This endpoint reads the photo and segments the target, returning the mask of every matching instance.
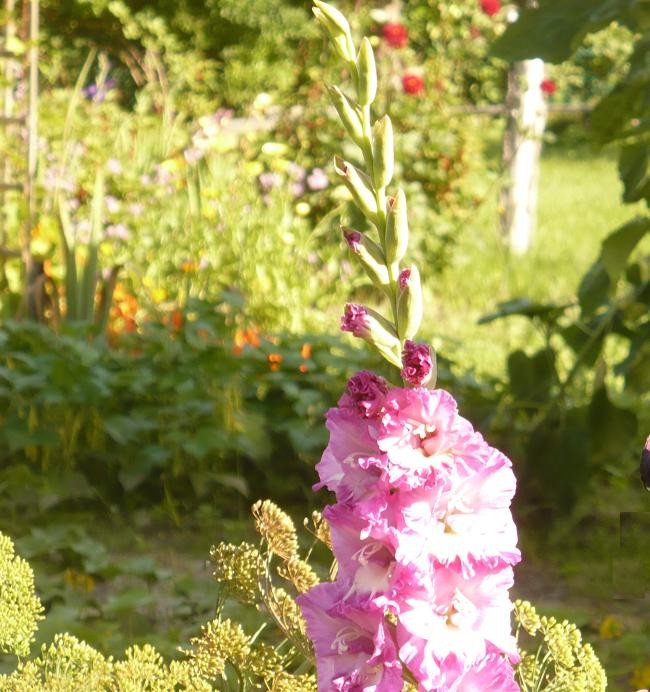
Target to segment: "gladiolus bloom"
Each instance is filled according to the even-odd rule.
[[[322,513],[330,525],[333,551],[339,566],[335,582],[320,584],[298,598],[316,654],[320,692],[339,690],[399,692],[403,687],[402,670],[406,669],[422,690],[516,692],[513,665],[518,659],[516,643],[511,631],[509,590],[513,580],[512,566],[520,560],[516,530],[509,507],[516,485],[509,459],[492,447],[458,413],[455,400],[446,391],[421,388],[392,388],[376,374],[364,370],[351,379],[337,407],[327,413],[330,441],[317,468],[320,484],[335,493],[337,502]],[[418,353],[423,345],[409,343],[408,352]]]

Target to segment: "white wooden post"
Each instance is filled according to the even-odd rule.
[[[547,109],[541,86],[544,76],[544,64],[541,58],[514,63],[509,71],[506,104],[508,114],[503,146],[503,162],[508,178],[500,194],[501,226],[511,252],[515,255],[524,255],[532,243],[536,222],[539,172],[542,138],[546,122]]]

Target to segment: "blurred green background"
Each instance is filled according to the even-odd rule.
[[[384,367],[337,328],[345,300],[371,300],[372,288],[346,255],[337,225],[357,222],[346,192],[333,176],[331,157],[347,147],[323,84],[346,80],[314,24],[307,0],[192,0],[184,3],[138,0],[42,0],[40,121],[35,216],[25,238],[26,209],[19,194],[4,194],[0,261],[0,525],[35,568],[38,590],[49,611],[38,642],[64,629],[119,654],[129,642],[150,641],[168,656],[207,618],[216,601],[205,560],[211,543],[249,537],[248,508],[258,498],[271,497],[299,519],[329,500],[313,493],[314,467],[328,439],[322,418],[356,369]],[[619,513],[648,513],[650,497],[638,481],[638,457],[650,427],[650,228],[648,18],[641,2],[545,3],[507,29],[507,8],[489,17],[476,1],[407,0],[396,8],[344,0],[338,4],[352,18],[354,32],[372,35],[381,79],[376,113],[389,112],[397,134],[397,181],[407,192],[412,238],[410,257],[420,268],[427,300],[422,334],[439,352],[439,384],[452,392],[475,427],[513,459],[520,485],[515,506],[523,554],[516,594],[579,624],[608,669],[611,690],[633,690],[650,685],[649,574],[638,572],[644,588],[619,593],[614,575],[620,562]],[[480,112],[504,101],[508,61],[545,53],[554,89],[548,105],[582,104],[587,113],[551,112],[544,140],[537,229],[532,250],[521,258],[509,254],[499,224],[498,191],[507,179],[500,159],[504,120]],[[6,128],[0,147],[20,178],[23,140]],[[29,301],[20,251],[30,253],[38,273],[39,301]],[[384,27],[399,21],[409,38],[396,46]],[[424,88],[416,94],[403,90],[404,75],[421,76]]]

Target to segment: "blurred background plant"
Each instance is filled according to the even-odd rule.
[[[325,441],[322,418],[352,371],[380,366],[335,333],[342,303],[351,296],[363,303],[370,285],[349,267],[344,247],[333,241],[340,218],[356,224],[346,190],[335,183],[330,157],[341,148],[341,129],[322,84],[339,81],[338,68],[310,18],[310,3],[297,0],[195,0],[186,3],[94,0],[40,1],[43,15],[37,213],[29,247],[47,280],[49,300],[40,325],[21,318],[25,267],[16,253],[0,252],[0,529],[10,530],[43,576],[39,587],[57,630],[78,626],[76,633],[120,653],[129,634],[146,634],[155,621],[162,650],[172,653],[181,628],[195,627],[212,605],[195,585],[205,551],[217,536],[245,531],[240,521],[250,499],[267,495],[292,507],[310,502],[313,467]],[[382,5],[343,0],[338,4],[355,22],[354,30],[372,35],[381,76],[379,108],[390,113],[396,131],[397,180],[409,197],[414,260],[421,269],[428,308],[422,330],[440,354],[440,385],[453,391],[467,417],[518,464],[520,523],[531,566],[537,554],[564,589],[558,596],[612,670],[610,689],[629,689],[631,674],[647,663],[648,624],[611,605],[610,560],[618,540],[618,514],[648,508],[635,474],[638,453],[650,425],[648,365],[647,115],[643,99],[648,26],[621,3],[594,3],[594,21],[575,4],[546,3],[507,29],[512,4],[486,11],[477,0],[448,3],[420,0]],[[502,122],[485,111],[504,102],[507,60],[545,50],[548,104],[599,104],[590,114],[550,113],[542,165],[538,242],[529,255],[515,261],[508,255],[498,228]],[[17,248],[26,213],[18,195],[6,193],[6,248]],[[600,621],[613,615],[622,619],[622,637],[600,637]],[[160,613],[150,591],[167,580],[168,570],[177,571]],[[625,207],[619,204],[615,157],[620,148]],[[83,287],[84,319],[74,318],[73,298]],[[3,155],[15,157],[17,141],[2,137]],[[589,588],[590,601],[578,607],[575,593]],[[194,567],[184,572],[168,543]],[[170,611],[187,613],[182,626],[171,623]],[[130,550],[154,554],[144,567]],[[119,571],[107,548],[127,557]],[[113,610],[100,605],[105,594],[117,600]],[[174,544],[170,524],[186,536]]]

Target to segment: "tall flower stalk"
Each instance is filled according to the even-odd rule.
[[[347,132],[360,150],[362,167],[335,156],[334,167],[361,212],[376,231],[375,236],[345,226],[341,231],[353,255],[391,306],[388,316],[361,304],[347,303],[340,328],[366,341],[399,370],[405,387],[394,387],[373,372],[363,371],[351,378],[339,403],[326,417],[331,439],[317,468],[321,486],[333,492],[337,501],[325,509],[337,565],[336,580],[316,585],[298,598],[315,651],[319,692],[335,690],[395,692],[409,685],[423,692],[472,690],[517,691],[513,666],[519,659],[510,621],[512,606],[507,592],[513,582],[512,568],[520,559],[510,504],[516,486],[509,459],[490,446],[459,413],[452,395],[435,387],[435,357],[429,345],[415,341],[424,310],[418,267],[405,263],[409,234],[406,198],[401,188],[389,195],[394,167],[393,130],[388,115],[372,121],[371,107],[378,87],[373,48],[366,37],[356,49],[347,20],[337,9],[319,0],[314,0],[314,13],[350,72],[355,98],[334,86],[328,90]]]

